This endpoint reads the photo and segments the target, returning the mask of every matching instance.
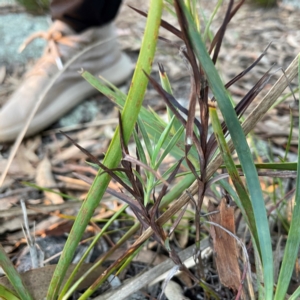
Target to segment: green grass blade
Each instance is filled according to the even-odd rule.
[[[201,25],[199,17],[197,10],[196,3],[199,1],[195,0],[192,0],[192,13],[194,21],[195,21],[196,27],[198,31],[199,33],[201,29]]]
[[[20,300],[20,298],[19,298],[11,291],[4,286],[0,284],[0,299],[16,300]]]
[[[168,92],[168,93],[173,95],[172,89],[167,75],[165,71],[160,68],[159,73],[161,84],[164,90]]]
[[[149,157],[152,157],[153,153],[153,148],[149,138],[148,133],[143,123],[139,117],[138,120],[138,125],[146,147]]]
[[[171,6],[168,4],[164,4],[164,9],[170,13],[173,17],[176,17],[176,13],[175,12],[172,8],[174,7],[172,6]]]
[[[183,0],[177,0],[180,4],[188,23],[187,30],[190,40],[196,56],[200,63],[205,73],[210,87],[216,99],[225,121],[243,169],[245,176],[254,212],[256,225],[258,232],[259,244],[263,267],[265,294],[265,299],[272,299],[273,295],[273,260],[270,234],[268,221],[262,192],[256,169],[253,161],[251,152],[248,146],[244,133],[234,110],[231,104],[226,90],[211,59],[199,34],[192,18],[185,6]]]
[[[119,268],[119,266],[115,265],[114,267],[110,268],[110,270],[103,273],[100,280],[98,278],[95,283],[82,294],[78,300],[83,300],[90,299],[90,297],[97,288],[106,281],[111,274],[115,272],[118,272]],[[134,252],[135,253],[131,253],[127,259],[125,261],[126,264],[129,264],[130,262],[135,256],[142,248],[142,246],[138,247]]]
[[[148,106],[146,110],[148,113],[152,114],[152,115],[156,121],[157,122],[163,126],[165,128],[168,123],[167,123],[164,121],[162,119],[155,111],[151,106]],[[143,118],[142,119],[145,121]]]
[[[134,132],[134,138],[138,154],[139,154],[139,158],[141,162],[147,165],[148,165],[148,163],[145,152],[139,137],[137,133],[136,132],[135,130]]]
[[[126,205],[125,205],[114,214],[106,223],[102,228],[100,232],[94,237],[93,241],[89,246],[72,272],[70,276],[65,284],[63,289],[61,293],[64,294],[66,299],[72,295],[80,283],[85,280],[85,278],[94,270],[92,269],[88,270],[76,283],[71,289],[69,289],[80,267],[84,262],[87,256],[99,240],[106,232],[106,231],[119,216],[125,211],[128,206]]]
[[[286,94],[282,97],[277,100],[270,108],[270,110],[271,110],[283,102],[288,98],[294,94],[296,94],[299,90],[300,89],[298,87],[294,89],[292,94],[292,92],[290,92]]]
[[[300,295],[300,285],[294,292],[289,299],[290,300],[298,300]]]
[[[294,267],[297,257],[299,248],[300,240],[300,172],[299,167],[297,170],[296,188],[295,203],[287,241],[285,248],[284,255],[279,275],[275,296],[275,300],[280,300],[285,298],[286,292],[290,283],[291,278]],[[300,86],[300,58],[298,58],[298,86]],[[300,147],[298,147],[298,166],[300,161]],[[300,136],[298,136],[298,146],[300,143]],[[300,128],[300,122],[299,124],[299,130]],[[300,105],[299,110],[300,112]],[[300,114],[299,119],[300,121]]]
[[[178,182],[163,198],[161,202],[160,208],[162,208],[166,207],[175,199],[179,198],[183,192],[185,190],[191,186],[191,185],[195,180],[196,179],[194,175],[192,173],[183,177],[183,179]]]
[[[54,194],[56,194],[66,199],[74,200],[76,201],[80,201],[79,199],[73,196],[71,196],[67,194],[62,193],[49,188],[39,186],[35,184],[28,182],[22,181],[21,183],[25,185],[26,186],[32,187],[38,190],[45,192],[50,192]]]
[[[171,164],[170,168],[169,168],[163,173],[161,177],[165,180],[167,180],[170,175],[175,169],[178,166],[175,163],[173,164]],[[175,176],[175,178],[178,178],[183,177],[188,174],[189,174],[193,173],[190,171],[189,172],[185,172],[177,173]],[[155,186],[157,186],[163,183],[163,181],[161,180],[157,180],[155,184]]]
[[[170,136],[170,132],[172,128],[174,120],[175,120],[175,116],[173,116],[171,120],[167,126],[158,140],[155,146],[152,157],[151,158],[151,164],[152,168],[154,166],[157,159],[158,155],[162,148],[167,138],[168,137]]]
[[[157,169],[161,164],[165,157],[170,153],[177,143],[182,136],[185,128],[182,125],[181,127],[172,138],[171,140],[164,149],[163,153],[162,154],[158,160],[156,164],[154,169]]]
[[[161,84],[164,90],[170,94],[173,95],[173,92],[167,74],[161,64],[160,66],[159,71],[159,73]],[[174,121],[174,124],[172,130],[173,135],[181,126],[181,125],[180,121],[176,118]],[[170,108],[167,105],[167,109],[168,119],[170,121],[174,115]]]
[[[241,210],[248,225],[251,233],[253,236],[256,244],[259,244],[256,225],[255,223],[255,219],[251,202],[247,191],[239,175],[237,168],[236,168],[230,151],[225,139],[221,125],[219,119],[217,115],[216,108],[212,106],[209,106],[209,112],[215,136],[217,141],[225,164],[229,175],[240,199]]]
[[[173,95],[173,92],[168,78],[167,74],[164,69],[160,67],[159,73],[160,77],[161,84],[164,90],[168,92],[169,94]],[[181,125],[182,126],[180,121],[176,118],[175,118],[173,126],[172,131],[173,134],[180,129]],[[169,119],[169,121],[171,120],[174,115],[168,105],[167,107],[167,111]]]
[[[223,2],[223,0],[218,0],[218,2],[215,6],[213,11],[205,27],[205,30],[203,36],[203,40],[206,41],[210,32],[210,27],[213,20],[217,12],[221,6]]]
[[[160,118],[150,107],[148,111],[145,107],[141,107],[139,118],[138,122],[143,122],[145,130],[155,145],[167,125],[167,123]],[[105,95],[112,101],[119,106],[121,110],[123,109],[126,97],[127,96],[116,88],[112,87],[113,91],[106,86],[100,81],[88,72],[84,72],[82,75],[88,82],[98,90]],[[179,159],[185,155],[184,142],[184,135],[182,137],[175,147],[173,148],[171,153],[175,158]],[[192,147],[189,152],[189,156],[190,160],[195,164],[198,159],[198,155],[195,147]],[[171,136],[167,138],[168,142],[171,138]]]
[[[142,245],[131,255],[126,260],[119,269],[116,273],[116,277],[117,276],[128,267],[134,258],[142,249],[144,245],[144,244]]]
[[[255,164],[255,167],[258,169],[263,169],[280,170],[285,170],[296,171],[298,163],[296,162],[282,162],[280,163],[259,163]],[[241,165],[237,164],[236,166],[237,168],[241,168]],[[221,165],[220,168],[225,168],[225,165]]]
[[[124,138],[126,144],[130,137],[136,122],[142,103],[148,82],[143,72],[150,73],[155,52],[163,5],[161,0],[152,0],[150,6],[143,40],[139,56],[129,92],[122,113],[122,118],[124,129]],[[63,251],[52,278],[47,295],[47,300],[56,300],[63,280],[70,264],[78,244],[82,236],[89,221],[102,198],[111,178],[107,173],[100,175],[101,171],[100,169],[81,208],[75,221]],[[121,152],[119,131],[117,128],[103,162],[108,168],[114,168],[118,166],[121,158]]]
[[[33,299],[28,291],[25,286],[20,275],[17,271],[7,255],[4,249],[0,243],[0,265],[4,271],[8,279],[21,299],[24,300],[31,300]]]

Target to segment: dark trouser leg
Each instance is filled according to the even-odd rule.
[[[96,26],[100,26],[113,20],[117,13],[122,0],[52,0],[50,5],[52,20],[60,20],[72,27],[75,31],[79,32],[84,30],[90,27]]]

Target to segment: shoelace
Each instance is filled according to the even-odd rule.
[[[62,32],[55,30],[51,30],[47,31],[42,31],[31,34],[23,43],[19,48],[19,52],[22,52],[31,42],[37,38],[41,38],[46,40],[48,42],[47,45],[46,51],[54,56],[56,64],[59,70],[63,70],[63,63],[62,61],[60,51],[59,53],[58,43],[61,44],[71,47],[75,45],[80,39],[74,35],[72,36],[73,35],[64,36]]]

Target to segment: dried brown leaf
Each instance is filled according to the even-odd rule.
[[[23,176],[27,176],[32,177],[34,176],[36,171],[30,162],[26,152],[22,145],[21,151],[18,151],[18,152],[15,158],[12,162],[10,167],[8,171],[8,174],[18,176],[18,177]],[[8,159],[0,159],[0,173],[2,173],[4,169],[5,169],[8,162]]]
[[[45,156],[45,157],[39,164],[37,168],[36,175],[36,181],[37,185],[42,186],[40,187],[56,186],[56,183],[53,176],[51,166],[50,160]],[[44,191],[44,194],[47,200],[48,200],[53,204],[59,204],[64,202],[63,198],[59,195],[55,193]],[[60,192],[56,189],[53,189],[53,191],[58,192]]]
[[[227,287],[238,291],[241,281],[241,273],[239,268],[238,257],[238,249],[236,244],[236,240],[221,228],[215,226],[211,226],[210,232],[213,239],[213,246],[215,254],[215,259],[218,271],[220,282]],[[218,205],[219,214],[214,214],[209,217],[211,221],[218,224],[229,231],[235,234],[234,208],[227,206],[225,197],[223,198],[219,206]],[[214,211],[215,209],[213,205],[210,205],[209,211]]]
[[[0,234],[2,234],[8,231],[15,231],[21,229],[22,221],[23,223],[23,218],[21,217],[12,217],[14,218],[4,221],[6,222],[1,222],[0,227]]]
[[[59,163],[70,159],[83,158],[84,156],[80,150],[79,148],[74,145],[71,145],[71,146],[66,149],[65,149],[59,153],[53,158],[52,162],[54,165]],[[97,141],[95,140],[84,140],[86,141],[81,141],[80,144],[85,149],[97,144]]]

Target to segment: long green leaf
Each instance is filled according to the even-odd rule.
[[[179,4],[186,18],[188,35],[194,51],[206,75],[210,87],[216,99],[225,121],[242,166],[243,171],[245,175],[250,197],[253,207],[258,234],[260,250],[263,266],[265,293],[265,299],[272,299],[273,295],[273,262],[271,242],[269,227],[264,201],[256,169],[253,162],[252,155],[247,143],[244,133],[234,110],[230,102],[227,92],[213,63],[198,32],[192,17],[186,8],[183,0],[176,0]]]
[[[163,5],[161,0],[152,0],[150,6],[143,40],[138,60],[130,88],[122,114],[122,120],[124,128],[124,137],[125,143],[127,143],[134,127],[140,110],[148,82],[146,77],[142,72],[150,73],[155,52]],[[56,299],[68,267],[70,264],[78,244],[82,236],[89,221],[102,198],[108,185],[111,177],[105,173],[101,174],[102,170],[99,170],[97,175],[81,208],[75,221],[55,271],[49,287],[47,299],[52,300]],[[105,157],[103,164],[109,168],[114,168],[118,166],[121,158],[121,152],[119,131],[117,128]]]
[[[203,36],[203,40],[206,41],[208,36],[211,36],[210,29],[211,24],[215,17],[215,16],[222,4],[223,0],[218,0],[217,4],[216,4],[212,13],[209,19],[206,24],[205,29]]]
[[[59,192],[49,188],[39,186],[35,184],[29,182],[23,181],[22,180],[22,184],[24,184],[26,186],[32,187],[38,190],[45,192],[50,192],[54,194],[56,194],[62,197],[67,199],[79,201],[79,199],[73,196]]]
[[[255,219],[251,202],[247,191],[240,177],[237,169],[235,165],[228,146],[226,142],[220,122],[215,107],[210,105],[209,108],[209,112],[215,136],[217,141],[225,164],[229,175],[238,194],[242,205],[241,210],[246,221],[249,227],[250,231],[254,238],[254,242],[258,245],[259,244],[258,240],[257,229],[255,223]]]
[[[151,164],[153,168],[154,166],[156,161],[159,153],[161,150],[168,136],[170,136],[170,133],[173,125],[174,119],[175,121],[175,116],[173,116],[169,123],[166,127],[164,131],[162,133],[155,146],[152,157],[151,158]]]
[[[300,285],[294,292],[289,299],[290,300],[298,300],[300,296]]]
[[[259,163],[255,164],[255,167],[259,169],[263,169],[280,170],[289,170],[294,171],[292,170],[297,170],[297,162],[282,162],[278,163]],[[241,165],[237,164],[236,166],[237,168],[241,168]],[[221,168],[225,168],[225,166],[223,165],[219,167]]]
[[[137,152],[138,152],[140,161],[145,164],[148,165],[148,163],[144,149],[140,140],[140,138],[136,132],[137,131],[132,132],[134,133],[134,138],[136,146]]]
[[[182,126],[181,126],[176,133],[172,138],[171,140],[164,149],[164,150],[159,159],[156,163],[154,169],[157,169],[161,164],[165,157],[170,153],[171,153],[172,149],[176,146],[176,144],[182,135],[184,131],[184,127]]]
[[[0,299],[16,300],[20,300],[15,294],[4,286],[0,284]]]
[[[167,74],[164,69],[162,65],[160,65],[159,72],[161,84],[164,90],[170,94],[173,95],[173,92],[168,78]],[[174,121],[174,125],[172,131],[173,133],[177,131],[178,131],[181,126],[181,125],[180,121],[176,118]],[[170,108],[167,105],[167,110],[169,122],[171,120],[174,115]]]
[[[298,146],[298,163],[296,185],[295,204],[292,216],[292,219],[290,227],[287,241],[284,254],[283,261],[281,267],[276,290],[275,296],[275,300],[280,300],[285,298],[285,295],[288,288],[298,253],[300,241],[300,171],[299,167],[300,159],[300,147]],[[300,86],[300,56],[298,59],[298,86]],[[300,136],[298,136],[298,145],[300,144]],[[299,113],[300,111],[300,105],[299,107]],[[300,128],[300,122],[299,124],[299,130]],[[298,293],[297,289],[295,293]],[[300,121],[300,114],[299,119]]]
[[[141,119],[139,117],[138,120],[138,125],[146,147],[149,157],[152,157],[153,153],[153,147],[150,141],[150,139],[148,135],[148,133]]]
[[[1,244],[0,245],[0,265],[3,269],[8,279],[16,291],[19,296],[22,300],[31,300],[33,299],[30,294],[28,290],[26,288],[23,282],[21,277],[10,260]],[[1,300],[1,296],[5,296],[0,294],[0,298]]]
[[[95,269],[95,265],[83,275],[81,277],[72,287],[73,288],[69,289],[80,267],[84,262],[90,252],[99,240],[106,232],[107,230],[112,224],[125,210],[125,209],[129,206],[125,205],[114,214],[106,223],[102,228],[100,232],[95,236],[92,242],[89,246],[88,248],[80,259],[67,281],[61,293],[65,295],[64,299],[65,298],[68,299],[75,291],[78,287],[79,284],[84,281],[89,274]]]

